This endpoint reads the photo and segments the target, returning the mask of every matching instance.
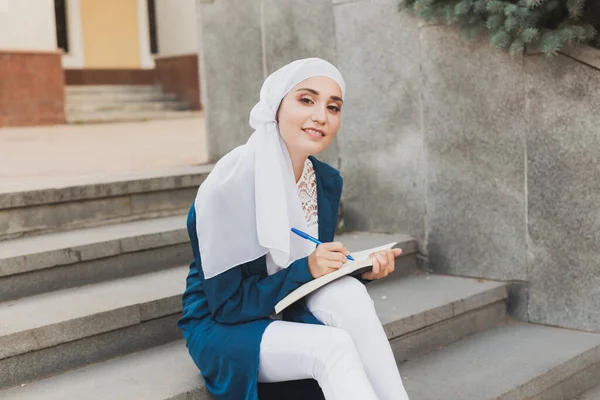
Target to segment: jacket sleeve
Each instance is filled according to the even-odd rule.
[[[294,262],[284,269],[268,276],[253,275],[246,277],[242,276],[244,265],[237,266],[225,272],[204,281],[204,288],[209,308],[214,320],[224,324],[230,324],[250,321],[269,317],[274,311],[275,305],[288,294],[303,284],[313,280],[308,268],[308,256]]]

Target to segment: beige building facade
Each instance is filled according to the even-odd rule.
[[[198,58],[198,30],[196,26],[196,8],[193,0],[0,0],[0,126],[31,125],[61,123],[65,122],[65,86],[88,85],[159,85],[167,92],[176,94],[189,103],[192,109],[200,109]]]

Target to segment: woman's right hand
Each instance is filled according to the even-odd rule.
[[[331,242],[329,243],[323,243],[317,246],[315,250],[308,258],[308,264],[309,270],[313,278],[318,278],[335,271],[344,265],[348,260],[346,256],[351,254],[340,242]]]

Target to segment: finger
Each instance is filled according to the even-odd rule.
[[[323,243],[324,248],[328,250],[329,251],[342,251],[344,248],[343,244],[340,242],[330,242],[328,243]]]
[[[387,271],[389,272],[393,272],[395,268],[395,260],[394,253],[392,249],[391,249],[387,252],[388,254],[388,266]]]
[[[386,252],[385,251],[383,252],[378,252],[376,256],[382,269],[386,269],[387,268],[388,260]]]
[[[324,255],[326,259],[333,261],[338,261],[344,263],[348,261],[346,256],[343,253],[339,252],[328,252]]]
[[[380,266],[377,257],[375,257],[374,256],[373,261],[372,271],[374,275],[378,275],[380,271]]]
[[[400,256],[401,253],[402,255],[402,250],[398,248],[394,248],[393,251],[394,257],[396,257]]]
[[[329,268],[332,268],[336,270],[342,267],[343,266],[343,262],[335,261],[329,261]]]
[[[363,279],[370,280],[375,280],[375,279],[372,272],[370,271],[366,271],[368,272],[364,272],[361,276]]]

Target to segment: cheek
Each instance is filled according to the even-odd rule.
[[[339,113],[338,115],[333,116],[329,119],[329,123],[330,129],[332,136],[335,136],[340,126],[341,120]]]
[[[291,139],[300,132],[303,125],[306,120],[306,114],[301,108],[295,107],[286,107],[280,114],[280,125],[279,123],[281,135],[285,138]]]

